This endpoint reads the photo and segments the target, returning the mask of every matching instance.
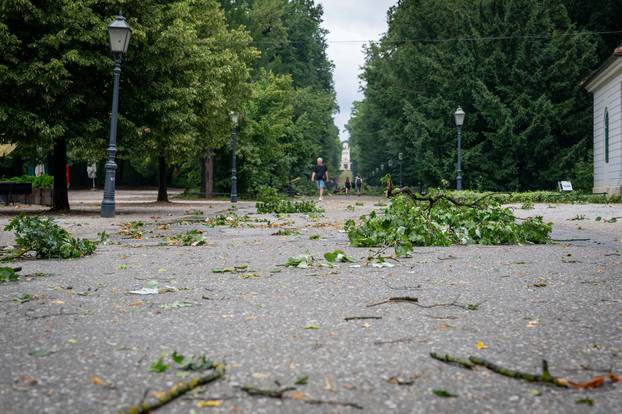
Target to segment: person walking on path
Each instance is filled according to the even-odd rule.
[[[350,180],[349,176],[347,176],[345,182],[345,191],[346,195],[349,195],[349,193],[352,187],[352,184]]]
[[[362,183],[362,178],[358,175],[357,175],[354,180],[354,183],[355,189],[359,197],[361,195]]]
[[[319,201],[322,201],[324,189],[328,180],[328,171],[327,167],[323,163],[322,158],[317,158],[316,165],[313,170],[311,178],[311,181],[315,181],[317,187],[319,191]]]

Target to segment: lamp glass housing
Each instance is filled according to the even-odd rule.
[[[130,27],[123,16],[117,16],[113,22],[108,27],[109,40],[111,52],[115,54],[126,54],[127,52],[132,31]]]
[[[465,112],[463,111],[461,107],[458,107],[454,114],[456,127],[457,126],[462,126],[464,121],[465,116]]]
[[[239,115],[237,112],[233,111],[231,111],[230,114],[230,118],[232,123],[237,126],[238,124],[239,119]]]

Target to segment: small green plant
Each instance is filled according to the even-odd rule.
[[[95,251],[97,246],[96,242],[84,239],[72,238],[68,232],[55,223],[53,219],[42,219],[38,217],[32,217],[21,215],[12,219],[6,227],[5,225],[5,230],[15,232],[17,248],[17,254],[12,254],[12,257],[19,257],[30,251],[35,251],[38,258],[76,258],[91,254]]]
[[[318,240],[320,239],[320,235],[316,234],[312,235],[308,238],[311,240]]]
[[[346,208],[347,211],[351,211],[351,212],[355,211],[355,207],[351,205],[348,205]]]

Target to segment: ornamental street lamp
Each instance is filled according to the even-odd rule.
[[[456,190],[462,190],[462,181],[461,158],[461,142],[462,128],[465,116],[465,113],[459,105],[454,114],[456,127],[457,127],[457,157],[456,180]]]
[[[403,186],[402,181],[402,167],[403,153],[401,152],[400,151],[398,155],[399,165],[399,184],[400,188]]]
[[[230,199],[231,203],[236,203],[238,198],[237,187],[237,167],[236,165],[237,161],[236,157],[237,147],[237,130],[239,118],[239,113],[232,111],[230,113],[230,117],[232,124],[232,128],[231,132],[232,136],[232,151],[231,190]]]
[[[115,216],[115,179],[117,166],[115,162],[117,130],[119,83],[120,78],[122,57],[127,51],[132,31],[130,27],[123,16],[119,15],[115,19],[108,27],[110,47],[115,64],[113,72],[114,76],[113,94],[111,118],[109,144],[107,151],[108,158],[105,167],[105,175],[104,194],[100,213],[101,217],[109,218]]]

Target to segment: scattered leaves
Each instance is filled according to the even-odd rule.
[[[293,257],[289,257],[286,264],[287,267],[308,268],[313,265],[314,257],[309,254],[301,254]]]

